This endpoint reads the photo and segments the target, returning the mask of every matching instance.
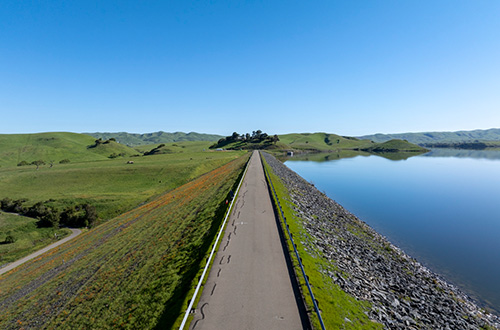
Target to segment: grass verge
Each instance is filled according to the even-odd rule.
[[[360,301],[340,289],[325,272],[336,266],[329,261],[321,257],[318,251],[310,250],[306,243],[311,239],[304,228],[304,220],[295,215],[289,192],[279,177],[274,174],[271,168],[262,156],[264,165],[278,196],[279,201],[298,250],[299,255],[320,310],[326,329],[382,329],[382,325],[371,321],[366,314],[370,307],[369,303]],[[314,311],[314,307],[296,257],[289,237],[287,237],[288,250],[294,264],[296,274],[300,274],[297,278],[302,290],[309,313],[312,325],[316,329],[321,329],[319,321]],[[280,221],[284,231],[286,231],[283,221],[280,215]],[[272,196],[276,204],[275,196]]]

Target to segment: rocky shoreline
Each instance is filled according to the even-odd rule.
[[[381,324],[387,329],[500,329],[500,318],[483,310],[469,297],[454,286],[445,281],[392,244],[384,237],[328,197],[268,153],[262,153],[266,161],[288,189],[293,207],[296,216],[302,219],[304,228],[310,238],[302,243],[308,251],[319,251],[318,255],[334,266],[323,270],[342,290],[359,300],[369,301],[372,306],[367,314],[370,319]]]

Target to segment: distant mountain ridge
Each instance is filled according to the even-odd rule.
[[[99,138],[106,140],[114,137],[119,143],[131,146],[135,146],[152,144],[177,142],[188,141],[216,141],[223,137],[221,135],[190,132],[189,133],[179,132],[170,133],[168,132],[161,131],[157,132],[140,134],[136,133],[118,132],[113,133],[111,132],[106,132],[84,133],[98,139]]]
[[[361,136],[357,138],[364,139],[368,139],[378,143],[388,141],[392,139],[397,139],[406,140],[412,143],[418,144],[437,143],[470,142],[478,140],[479,141],[500,141],[500,129],[496,128],[481,130],[446,132],[433,132],[411,133],[385,134],[377,134]]]

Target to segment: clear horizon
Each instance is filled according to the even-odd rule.
[[[413,132],[462,131],[500,127],[500,2],[491,0],[476,2],[461,0],[403,2],[392,0],[368,3],[318,1],[305,3],[284,1],[256,2],[161,2],[109,1],[102,3],[52,1],[48,4],[7,1],[0,3],[0,134],[66,131],[71,132],[114,132],[147,133],[159,131],[173,132],[178,131],[228,135],[234,132],[250,132],[257,129],[274,134],[294,132],[325,132],[351,136]]]

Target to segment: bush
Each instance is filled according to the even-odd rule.
[[[20,162],[16,165],[19,166],[24,166],[31,165],[26,161],[24,160]]]
[[[70,163],[70,160],[68,159],[64,159],[59,162],[61,164],[65,164]]]
[[[95,207],[87,203],[88,204],[83,204],[66,208],[60,215],[60,224],[70,227],[92,227],[97,219],[97,213]]]
[[[11,235],[7,235],[4,241],[5,244],[10,244],[15,242],[16,240],[16,238],[15,237]]]
[[[125,155],[125,153],[121,153],[117,154],[115,153],[113,153],[109,156],[107,157],[113,159],[119,157],[124,157]]]
[[[0,207],[3,211],[11,213],[16,213],[23,214],[26,212],[26,208],[22,206],[24,205],[23,204],[26,200],[21,199],[19,200],[12,200],[8,198],[4,198],[0,203]]]
[[[40,227],[56,227],[56,229],[59,225],[59,216],[56,209],[52,207],[48,207],[46,211],[43,215],[39,216],[39,221],[37,222],[37,226]]]

